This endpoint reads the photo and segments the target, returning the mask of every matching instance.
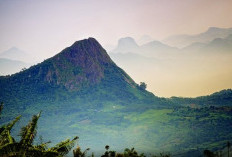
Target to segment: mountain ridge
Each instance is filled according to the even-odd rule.
[[[207,142],[219,132],[218,138],[210,141],[217,144],[229,137],[227,129],[231,119],[222,119],[229,116],[232,109],[218,111],[218,115],[224,115],[216,117],[221,127],[215,128],[214,124],[209,120],[204,120],[205,116],[210,119],[215,119],[213,109],[204,108],[196,110],[191,108],[186,108],[181,105],[182,100],[175,101],[165,98],[160,98],[149,92],[145,88],[135,83],[131,77],[111,60],[107,53],[95,39],[89,38],[75,43],[58,54],[48,59],[21,72],[8,76],[0,76],[0,100],[5,103],[3,113],[0,122],[4,123],[21,113],[22,118],[17,127],[19,128],[25,124],[31,116],[39,111],[43,111],[40,121],[38,131],[38,135],[55,143],[70,136],[79,136],[81,147],[89,147],[94,151],[102,150],[106,144],[114,147],[114,150],[121,150],[126,147],[133,147],[142,152],[153,153],[162,150],[172,151],[183,150],[188,150],[201,144],[201,149],[210,147]],[[197,136],[191,136],[192,131],[191,127],[194,122],[197,126]],[[18,134],[17,128],[13,132],[14,137]],[[193,143],[197,138],[201,143]],[[195,114],[199,115],[196,121]],[[199,117],[201,118],[200,123],[198,122]],[[232,103],[228,99],[227,102]],[[206,132],[208,136],[204,136]]]
[[[205,43],[209,42],[214,39],[217,38],[224,38],[230,34],[232,34],[232,28],[223,28],[213,27],[209,27],[206,31],[198,34],[190,35],[182,34],[184,35],[177,35],[171,36],[163,40],[164,43],[169,45],[174,46],[181,48],[185,47],[195,42],[201,42]]]

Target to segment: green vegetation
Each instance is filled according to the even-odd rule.
[[[208,96],[195,98],[160,98],[147,91],[145,83],[138,85],[121,69],[111,60],[103,48],[93,39],[88,39],[77,43],[65,49],[60,53],[53,57],[14,75],[0,77],[0,102],[5,101],[5,109],[2,113],[0,122],[6,126],[12,121],[12,117],[16,117],[19,112],[22,116],[15,126],[11,133],[15,141],[22,141],[18,136],[18,129],[22,128],[27,122],[30,117],[39,111],[43,110],[43,115],[38,123],[39,127],[37,137],[43,136],[43,138],[52,140],[51,146],[65,138],[70,138],[80,134],[80,146],[86,148],[90,147],[94,152],[100,152],[106,143],[114,147],[115,151],[122,152],[125,147],[134,148],[140,152],[155,154],[165,150],[173,154],[176,152],[185,153],[190,151],[195,152],[201,152],[206,149],[215,150],[228,140],[232,141],[232,108],[232,90],[226,90]],[[38,143],[39,139],[35,137],[31,140]],[[22,132],[21,136],[26,137],[26,132]],[[30,140],[28,142],[33,146]]]
[[[33,143],[37,133],[37,126],[38,120],[40,117],[41,112],[38,114],[33,116],[31,121],[25,126],[21,128],[20,134],[21,140],[17,142],[11,135],[11,131],[13,127],[19,120],[21,116],[16,117],[13,121],[7,124],[0,127],[0,156],[11,157],[52,157],[63,156],[69,152],[71,150],[75,143],[78,138],[79,137],[75,137],[72,141],[68,139],[59,143],[53,147],[50,148],[49,149],[47,145],[51,142],[43,142],[39,144],[35,145],[33,145]]]
[[[40,118],[41,112],[36,115],[33,116],[31,121],[26,126],[22,127],[20,133],[21,139],[18,143],[11,135],[11,131],[14,125],[20,120],[21,116],[16,117],[15,120],[14,120],[7,124],[0,127],[0,156],[13,157],[61,157],[66,155],[73,147],[78,137],[76,137],[72,140],[68,139],[57,144],[54,147],[48,148],[48,144],[51,142],[42,142],[42,140],[40,144],[34,145],[33,144],[35,138],[37,133],[37,126],[39,118]],[[105,146],[106,152],[100,157],[145,157],[145,155],[141,153],[140,156],[134,148],[130,149],[126,148],[123,153],[116,153],[116,151],[108,151],[109,149],[109,145]],[[76,157],[85,157],[87,152],[91,149],[87,148],[83,153],[78,145],[77,148],[73,150],[73,156]],[[1,110],[3,107],[3,102],[1,105]],[[92,157],[94,157],[94,155],[92,152]],[[169,157],[168,155],[164,157]]]
[[[125,143],[123,140],[133,141],[136,148],[139,148],[139,151],[149,153],[156,153],[162,150],[168,150],[174,155],[178,152],[183,152],[182,156],[191,156],[192,152],[188,153],[190,150],[199,151],[198,155],[202,153],[204,150],[209,149],[216,152],[228,139],[231,140],[231,121],[232,107],[207,107],[201,108],[181,107],[177,107],[174,109],[150,109],[139,114],[133,111],[131,113],[123,114],[123,112],[117,112],[125,109],[118,107],[117,111],[113,106],[111,110],[107,105],[107,109],[95,115],[87,120],[78,121],[78,123],[72,125],[71,129],[69,129],[71,135],[73,134],[72,130],[80,130],[79,135],[86,132],[89,136],[83,136],[81,138],[89,140],[89,138],[90,134],[93,138],[89,144],[94,147],[94,144],[108,143],[105,137],[101,142],[97,136],[106,135],[111,135],[111,139],[115,141],[119,140],[123,146],[130,145],[130,143]],[[19,116],[10,122],[1,127],[0,153],[4,154],[11,152],[9,155],[15,156],[13,154],[21,155],[20,153],[29,153],[29,155],[36,155],[37,154],[46,156],[46,154],[57,156],[61,156],[67,153],[71,149],[76,138],[62,142],[52,148],[48,148],[49,142],[39,142],[41,143],[33,146],[33,142],[36,136],[38,119],[40,118],[40,113],[34,116],[27,126],[23,127],[20,134],[21,138],[18,143],[11,135],[12,127],[18,122],[21,117]],[[122,153],[116,153],[116,151],[107,151],[102,155],[109,156],[127,157],[126,153],[136,151],[133,149],[127,149]],[[73,150],[74,157],[85,156],[89,149],[82,152],[79,146]],[[54,128],[59,130],[64,127],[66,122],[62,120],[62,123],[54,125]],[[119,124],[118,122],[117,115],[123,116],[124,118],[120,120],[120,125],[115,127],[115,123]],[[108,114],[111,115],[114,113],[114,118],[109,119]],[[160,154],[161,157],[167,157],[168,154]],[[93,132],[89,131],[88,127],[92,128]],[[144,155],[136,153],[138,157]],[[48,139],[53,137],[44,136]],[[117,143],[113,146],[118,147]],[[92,143],[94,140],[98,143]],[[123,125],[124,129],[120,130]],[[61,125],[61,127],[57,127],[57,125]],[[165,148],[160,144],[165,145]],[[42,121],[46,123],[45,119]],[[71,120],[74,117],[70,117]],[[66,148],[60,148],[64,146]],[[47,131],[47,129],[42,131]]]
[[[145,90],[147,88],[147,84],[144,82],[140,82],[139,88],[142,90]]]

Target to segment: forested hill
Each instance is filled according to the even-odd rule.
[[[232,91],[231,89],[227,89],[225,90],[221,90],[223,91],[216,92],[210,95],[205,96],[201,96],[194,98],[189,98],[175,97],[171,97],[169,100],[173,102],[174,104],[185,105],[198,105],[202,107],[211,106],[232,106]]]

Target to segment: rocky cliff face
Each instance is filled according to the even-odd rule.
[[[92,85],[99,83],[104,76],[104,72],[107,67],[114,64],[106,52],[98,42],[93,38],[87,39],[75,42],[73,45],[65,49],[60,53],[55,56],[49,60],[52,64],[52,68],[48,70],[46,75],[44,79],[48,82],[56,83],[58,85],[64,85],[67,89],[74,90],[81,88],[81,86]]]

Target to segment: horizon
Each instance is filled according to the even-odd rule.
[[[208,91],[208,93],[196,95],[190,96],[192,95],[187,96],[189,95],[185,96],[187,95],[182,96],[184,95],[167,95],[169,96],[162,95],[158,95],[153,91],[151,87],[150,88],[148,83],[148,91],[153,93],[155,95],[159,97],[163,97],[167,98],[176,97],[191,98],[195,98],[203,96],[208,96],[215,93],[225,90],[232,89],[232,87],[224,88]],[[59,52],[50,57],[45,59],[42,61],[37,62],[37,63],[32,65],[32,66],[35,65],[39,64],[50,58],[51,58],[58,54],[62,52],[62,51]],[[87,39],[92,38],[94,37],[87,37],[89,38],[80,39],[82,40],[75,41],[70,45],[65,47],[63,50],[66,48],[71,46],[72,45],[76,42],[78,42],[84,40],[89,40]],[[135,79],[130,75],[129,75],[138,85],[139,83],[139,81]],[[127,74],[128,72],[120,66],[118,67],[122,68]],[[11,47],[14,49],[19,49],[16,47]],[[110,56],[108,51],[106,49],[107,54]],[[98,40],[94,38],[94,39],[98,41],[99,42]],[[30,65],[29,69],[31,67]],[[113,61],[115,62],[114,59]],[[100,42],[99,44],[101,44]],[[19,50],[21,50],[20,48]],[[147,83],[146,81],[145,83]]]
[[[138,0],[132,2],[130,1],[95,1],[89,0],[84,2],[78,1],[48,1],[33,2],[26,0],[21,1],[0,1],[0,16],[1,20],[0,31],[1,35],[0,40],[0,52],[6,51],[13,47],[17,47],[40,61],[51,57],[58,53],[76,41],[89,37],[94,37],[104,47],[109,55],[113,47],[116,47],[119,39],[125,37],[132,37],[139,46],[141,37],[151,38],[152,41],[156,40],[168,45],[164,40],[171,36],[180,35],[196,35],[205,32],[211,27],[224,28],[232,28],[232,16],[230,12],[232,9],[232,1],[228,0],[216,1],[218,0],[190,0],[186,1],[176,0],[173,1],[167,0],[162,1],[158,0],[154,1],[148,0],[146,2]],[[200,70],[200,73],[195,72],[191,79],[186,68],[184,72],[180,70],[176,72],[161,67],[162,64],[151,67],[149,72],[141,68],[144,77],[140,76],[135,70],[117,61],[116,63],[132,77],[137,83],[145,81],[148,85],[148,90],[158,96],[165,97],[177,96],[190,97],[195,97],[210,94],[225,89],[232,88],[229,64],[224,65],[224,57],[220,63],[220,67],[216,66],[209,60],[208,67],[206,67],[205,74],[199,69],[194,69],[192,64],[189,68],[190,72],[192,70]],[[211,73],[214,67],[218,73]],[[184,66],[178,65],[175,70]],[[211,69],[207,68],[212,64]],[[183,74],[182,78],[178,73]],[[226,61],[230,60],[229,56]],[[173,67],[168,64],[169,68]],[[160,78],[156,78],[157,74]]]
[[[64,156],[145,157],[169,157],[173,156],[188,157],[204,156],[221,157],[232,156],[232,13],[232,0],[63,0],[42,0],[38,1],[26,0],[0,0],[0,137],[0,156]]]
[[[162,40],[170,36],[180,34],[197,34],[205,31],[210,27],[214,27],[227,28],[232,27],[232,16],[230,12],[232,9],[232,2],[229,0],[216,1],[218,0],[190,0],[186,1],[176,0],[172,1],[168,0],[161,1],[157,0],[156,1],[148,0],[146,2],[138,0],[132,2],[128,1],[95,1],[89,0],[84,2],[78,1],[56,1],[52,0],[48,2],[47,1],[33,2],[26,0],[21,1],[0,1],[0,14],[1,22],[0,31],[2,35],[0,39],[0,52],[8,49],[14,46],[24,50],[29,53],[40,54],[46,58],[62,50],[66,45],[70,45],[74,41],[91,36],[95,38],[105,47],[108,45],[116,45],[118,39],[124,37],[129,36],[138,39],[144,35],[149,35],[155,40]],[[194,12],[197,7],[198,12]]]

